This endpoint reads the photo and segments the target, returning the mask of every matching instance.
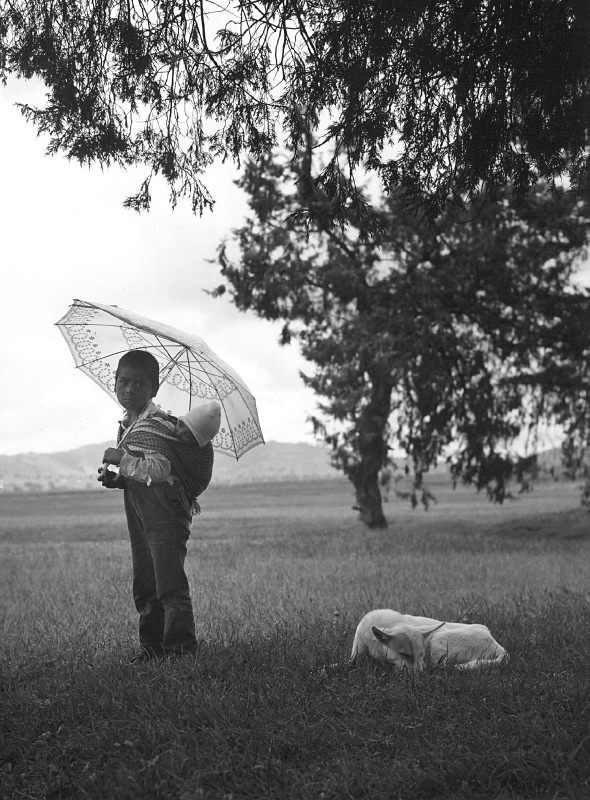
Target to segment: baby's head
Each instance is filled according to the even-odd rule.
[[[194,438],[201,447],[209,443],[219,431],[221,419],[221,406],[218,401],[212,400],[205,404],[193,408],[186,414],[180,417],[175,427],[175,434],[180,438],[186,440]]]

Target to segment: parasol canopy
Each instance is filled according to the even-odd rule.
[[[214,352],[202,338],[146,318],[122,308],[79,300],[75,300],[66,313],[56,324],[70,348],[76,367],[86,374],[116,401],[115,386],[115,374],[119,358],[128,350],[144,350],[150,352],[159,362],[160,387],[154,401],[166,411],[177,416],[184,414],[194,406],[210,400],[218,400],[221,405],[221,426],[212,443],[215,450],[238,458],[257,445],[264,443],[254,397],[240,376]]]

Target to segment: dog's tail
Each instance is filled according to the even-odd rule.
[[[360,661],[361,653],[361,649],[359,641],[358,633],[355,633],[351,654],[348,662],[350,665],[354,665]]]

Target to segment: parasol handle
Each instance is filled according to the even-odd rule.
[[[151,402],[150,400],[144,407],[135,420],[123,431],[122,435],[118,436],[117,443],[114,447],[119,448],[121,444],[135,426],[138,421],[142,419]],[[98,470],[99,476],[98,480],[104,483],[104,478],[109,469],[116,478],[120,474],[119,466],[115,464],[111,464],[105,461],[104,460]]]
[[[99,476],[98,480],[104,484],[107,474],[110,469],[112,476],[116,478],[119,474],[119,469],[116,465],[110,464],[107,462],[103,461],[101,466],[98,469]]]

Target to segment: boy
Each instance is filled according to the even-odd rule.
[[[220,428],[220,405],[215,400],[197,407],[178,419],[163,412],[153,401],[159,387],[159,364],[152,355],[144,351],[130,351],[120,358],[116,373],[115,393],[126,413],[120,424],[116,448],[105,449],[103,462],[119,466],[119,476],[103,466],[99,479],[107,488],[123,488],[125,509],[132,550],[134,602],[139,613],[140,651],[133,661],[146,661],[154,658],[192,653],[196,647],[194,618],[188,582],[184,567],[192,516],[199,509],[197,498],[207,487],[211,478],[213,462],[212,439]]]

